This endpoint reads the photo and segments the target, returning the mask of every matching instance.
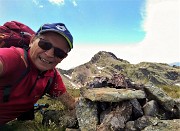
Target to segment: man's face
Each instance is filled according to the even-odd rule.
[[[38,43],[40,40],[40,38],[52,44],[52,46],[58,48],[62,50],[66,53],[68,53],[69,49],[66,39],[62,36],[56,33],[52,32],[48,32],[41,35],[33,40],[30,45],[30,55],[31,59],[34,64],[40,71],[44,71],[52,69],[59,63],[64,59],[59,57],[55,56],[54,52],[54,48],[52,48],[48,50],[43,50],[43,49],[39,47]]]

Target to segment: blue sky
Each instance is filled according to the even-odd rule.
[[[17,20],[22,22],[28,25],[36,31],[40,25],[44,23],[55,22],[64,22],[72,33],[74,37],[75,44],[82,44],[86,43],[97,44],[95,43],[107,44],[111,43],[116,44],[129,44],[141,41],[144,37],[145,33],[141,27],[141,21],[143,20],[141,10],[143,10],[145,1],[143,0],[82,0],[76,1],[66,0],[66,1],[58,0],[25,0],[1,0],[1,18],[0,23],[2,24],[9,20]]]
[[[179,16],[178,9],[180,5],[178,0],[164,0],[164,3],[160,0],[0,0],[0,24],[2,25],[7,21],[16,20],[26,24],[31,27],[36,32],[40,26],[45,23],[60,22],[64,22],[74,37],[74,50],[70,53],[65,62],[62,62],[60,68],[70,68],[89,61],[94,54],[101,50],[109,51],[114,53],[120,58],[125,59],[133,63],[137,63],[142,61],[163,62],[171,62],[180,61],[179,46],[179,27],[178,20]],[[174,49],[171,55],[167,55],[167,49],[170,47]],[[172,36],[170,40],[166,40],[166,37]],[[165,36],[160,36],[161,33]],[[163,43],[167,41],[167,44]]]

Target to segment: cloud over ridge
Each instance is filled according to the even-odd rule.
[[[92,56],[99,51],[109,51],[113,53],[118,57],[126,60],[130,62],[135,64],[144,61],[152,62],[169,63],[180,61],[180,9],[179,11],[180,5],[180,1],[178,0],[147,0],[146,3],[145,10],[143,9],[144,12],[140,12],[146,14],[142,14],[144,18],[144,21],[142,21],[144,30],[146,31],[146,35],[143,41],[140,42],[133,45],[122,45],[114,44],[106,46],[107,45],[99,45],[95,46],[85,45],[83,46],[77,45],[73,46],[76,47],[70,52],[68,57],[64,60],[57,66],[63,69],[68,69],[79,65],[89,61]]]

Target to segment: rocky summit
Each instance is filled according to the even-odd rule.
[[[140,86],[131,84],[131,86],[128,85],[126,79],[122,79],[122,74],[120,74],[118,79],[113,77],[109,82],[107,80],[106,84],[102,84],[101,82],[97,83],[96,81],[92,87],[92,83],[85,87],[81,87],[81,96],[76,106],[76,115],[78,120],[80,131],[122,131],[157,130],[162,131],[171,130],[176,131],[180,129],[180,124],[179,126],[180,118],[180,103],[179,99],[174,99],[168,96],[162,89],[157,87],[152,84],[142,85]],[[114,82],[112,81],[116,81],[116,85]],[[110,84],[112,86],[106,86]]]

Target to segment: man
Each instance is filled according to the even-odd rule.
[[[63,23],[55,23],[51,24],[45,24],[37,31],[36,35],[32,36],[30,43],[30,48],[28,51],[27,60],[25,60],[24,55],[24,50],[21,48],[17,48],[13,47],[9,48],[0,48],[0,126],[18,117],[25,112],[26,112],[33,108],[34,104],[40,99],[50,78],[53,77],[53,80],[50,86],[50,90],[48,93],[53,97],[57,98],[66,106],[71,110],[75,108],[75,100],[67,93],[61,77],[57,70],[56,71],[55,66],[59,63],[65,58],[67,57],[68,53],[73,47],[73,38],[71,34]],[[10,85],[9,84],[13,85],[11,89],[10,94],[8,98],[8,101],[4,102],[3,100],[4,90],[4,86]],[[29,72],[22,78],[20,82],[16,83],[16,81],[26,69],[28,66]]]

